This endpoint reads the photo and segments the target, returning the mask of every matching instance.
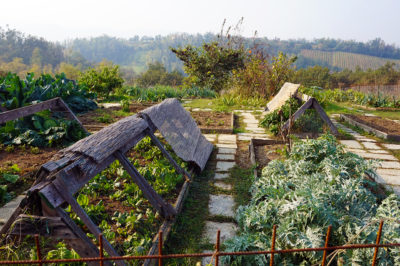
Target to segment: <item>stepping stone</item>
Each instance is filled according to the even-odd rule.
[[[236,154],[236,148],[218,148],[218,154]]]
[[[258,124],[259,122],[256,118],[250,119],[252,118],[245,118],[243,121],[244,123],[249,124]]]
[[[400,150],[400,144],[381,144],[388,149],[393,150]]]
[[[235,144],[236,142],[236,135],[220,134],[218,137],[218,143]]]
[[[250,141],[252,139],[257,139],[268,140],[271,139],[265,136],[261,137],[247,136],[238,136],[238,139],[242,141]]]
[[[223,223],[208,221],[206,221],[205,227],[205,231],[203,234],[203,238],[207,240],[207,243],[215,244],[216,242],[216,235],[218,230],[220,230],[220,240],[222,244],[225,241],[234,237],[238,228],[234,223]]]
[[[235,144],[228,144],[222,143],[218,143],[215,145],[219,148],[224,148],[237,149],[237,145]]]
[[[11,201],[6,204],[1,208],[0,209],[0,230],[2,227],[7,221],[11,216],[15,210],[19,205],[21,202],[25,197],[24,195],[19,195]]]
[[[383,160],[392,161],[398,161],[397,158],[392,155],[388,154],[379,154],[375,153],[359,152],[354,152],[358,155],[364,158],[369,159]]]
[[[385,150],[369,150],[367,151],[371,153],[384,154],[388,154],[390,153]]]
[[[235,162],[219,161],[218,161],[216,165],[216,171],[219,172],[226,172],[228,171],[235,166]]]
[[[193,108],[192,111],[197,112],[197,111],[201,111],[201,109],[199,108]]]
[[[227,173],[215,173],[214,179],[219,180],[220,180],[224,179],[229,178],[229,174]]]
[[[121,104],[119,103],[102,103],[98,105],[101,105],[99,106],[106,108],[106,109],[116,107],[121,107]]]
[[[221,182],[215,182],[214,185],[219,188],[222,189],[226,190],[230,190],[232,189],[232,185]]]
[[[384,185],[384,186],[386,190],[394,193],[399,196],[400,196],[400,186],[390,185]]]
[[[371,142],[370,142],[362,142],[362,145],[367,149],[371,149],[380,150],[383,149],[376,144]]]
[[[203,134],[206,139],[211,142],[215,142],[217,137],[217,135],[215,134]]]
[[[362,147],[359,142],[358,142],[354,140],[340,140],[339,142],[349,148],[354,149],[362,149]]]
[[[250,128],[246,127],[245,130],[250,131],[256,133],[265,133],[265,130],[260,128]]]
[[[373,139],[365,138],[362,136],[360,137],[356,137],[357,140],[363,142],[371,142],[376,143],[377,141]]]
[[[384,162],[380,162],[381,166],[381,168],[392,169],[400,169],[400,163],[397,161],[382,161]]]
[[[210,195],[209,206],[209,211],[210,215],[218,215],[233,218],[235,214],[234,211],[234,207],[235,203],[233,197],[229,195],[225,195],[219,194],[221,195]]]
[[[377,171],[378,174],[381,175],[386,175],[399,176],[400,178],[400,170],[398,169],[388,169],[378,168]]]
[[[233,161],[235,160],[235,155],[231,154],[217,154],[216,159],[218,160]]]
[[[380,175],[381,177],[385,182],[387,184],[393,185],[400,186],[400,176],[386,175]]]

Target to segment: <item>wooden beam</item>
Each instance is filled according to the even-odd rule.
[[[158,195],[147,181],[136,169],[130,162],[126,156],[119,151],[115,151],[115,155],[126,171],[128,172],[132,179],[138,186],[142,191],[144,196],[147,198],[152,205],[164,218],[169,219],[173,218],[176,214],[175,210],[170,204],[165,202],[162,197]]]
[[[313,108],[315,109],[322,119],[329,127],[332,133],[333,134],[337,136],[339,133],[336,127],[332,122],[324,110],[320,105],[316,99],[314,97],[313,100]]]
[[[10,234],[15,235],[33,235],[38,234],[42,236],[57,238],[68,239],[76,239],[78,238],[64,222],[62,221],[61,217],[54,217],[38,216],[21,214],[15,221],[12,227]]]
[[[30,115],[31,115],[37,112],[57,107],[58,103],[58,98],[54,98],[54,99],[49,100],[39,103],[15,109],[0,113],[0,124]]]
[[[71,207],[71,208],[78,216],[87,227],[89,230],[96,238],[98,240],[99,236],[101,233],[100,229],[96,225],[90,218],[86,213],[83,208],[79,205],[75,199],[66,189],[66,184],[63,180],[67,177],[62,173],[60,173],[58,178],[53,183],[58,191],[64,199]],[[107,239],[102,240],[104,244],[104,248],[110,256],[120,256],[114,249]],[[125,262],[121,261],[115,261],[115,265],[116,264],[120,266],[126,266]]]
[[[163,145],[155,135],[149,130],[147,130],[147,133],[150,137],[153,143],[154,144],[160,149],[162,153],[169,161],[173,166],[178,173],[183,175],[184,176],[186,180],[191,181],[192,179],[189,173],[184,169],[177,164],[177,163],[168,152]]]
[[[312,106],[314,98],[311,98],[305,103],[292,115],[291,119],[290,119],[287,121],[285,123],[282,127],[282,131],[286,130],[289,128],[290,120],[293,122],[299,118],[304,112]]]
[[[75,120],[82,128],[87,133],[89,133],[85,128],[78,118],[72,111],[68,106],[62,99],[63,98],[55,98],[58,99],[56,104],[67,112],[67,117],[68,115],[71,120]]]

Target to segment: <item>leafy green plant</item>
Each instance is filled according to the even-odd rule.
[[[57,97],[61,97],[72,110],[73,112],[78,113],[85,112],[97,108],[97,104],[93,101],[96,95],[88,92],[87,86],[77,85],[75,81],[67,79],[64,73],[55,75],[54,77],[48,74],[43,74],[36,79],[34,78],[34,74],[32,73],[27,74],[23,80],[16,74],[9,73],[6,77],[0,79],[0,105],[10,110],[32,104],[33,103],[48,100]]]
[[[18,181],[20,177],[18,174],[20,171],[20,169],[17,164],[14,164],[5,169],[1,169],[0,172],[1,177],[0,180],[0,204],[6,203],[12,199],[15,195],[13,192],[9,192],[8,190],[8,186],[12,184],[14,184]]]
[[[396,218],[400,213],[400,200],[394,193],[386,198],[375,195],[371,192],[377,184],[363,179],[365,172],[371,172],[376,164],[352,153],[345,152],[342,146],[337,144],[335,137],[325,134],[321,138],[295,142],[286,161],[275,160],[271,162],[263,169],[261,177],[255,181],[250,191],[252,195],[251,201],[248,205],[239,207],[236,218],[240,228],[240,234],[231,240],[226,242],[226,251],[253,250],[270,250],[271,237],[273,225],[278,225],[275,249],[311,248],[323,246],[325,234],[328,226],[332,224],[330,246],[359,243],[373,243],[376,238],[378,224],[381,219],[385,220],[384,233],[381,240],[384,243],[400,241],[400,224]],[[322,256],[322,252],[306,252],[280,255],[275,256],[275,263],[285,265],[311,265],[320,263]],[[331,254],[334,263],[339,263],[345,265],[361,265],[373,257],[373,249],[360,249],[344,252]],[[224,258],[226,263],[232,265],[268,265],[268,256],[236,256]],[[378,259],[382,265],[396,265],[400,263],[400,254],[394,249],[386,249],[379,252]]]

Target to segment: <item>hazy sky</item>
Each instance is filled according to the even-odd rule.
[[[242,16],[244,17],[243,34],[250,37],[256,29],[259,36],[276,37],[283,39],[294,38],[304,38],[309,39],[326,37],[367,41],[379,36],[388,43],[395,43],[400,47],[400,0],[394,0],[244,0],[203,0],[199,1],[181,0],[161,0],[157,1],[145,0],[67,0],[4,0],[1,4],[0,26],[4,28],[8,24],[10,28],[14,28],[20,31],[51,40],[61,41],[69,38],[98,36],[104,34],[121,37],[131,37],[135,35],[165,35],[169,33],[183,32],[192,33],[218,32],[225,17],[229,25],[235,24]]]

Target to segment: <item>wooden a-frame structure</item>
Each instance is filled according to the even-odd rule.
[[[332,134],[337,136],[339,133],[336,127],[332,122],[324,110],[319,103],[315,98],[311,97],[301,106],[281,128],[282,132],[286,132],[294,121],[301,117],[307,109],[315,109],[317,113],[321,118],[328,126]]]
[[[142,114],[130,116],[113,124],[61,151],[49,162],[43,165],[36,175],[37,180],[33,186],[29,189],[26,197],[0,231],[0,235],[38,235],[54,238],[63,239],[82,257],[96,257],[99,253],[98,248],[86,234],[70,217],[64,209],[68,204],[86,226],[89,232],[95,236],[98,242],[101,231],[78,203],[74,195],[96,175],[109,166],[113,161],[118,160],[141,190],[153,207],[167,220],[173,219],[180,210],[181,204],[174,207],[157,194],[148,182],[131,163],[125,154],[146,136],[150,137],[154,145],[158,147],[178,172],[186,178],[183,188],[187,188],[192,176],[185,169],[180,167],[153,133],[158,129],[172,147],[176,154],[184,160],[189,161],[202,170],[214,146],[206,140],[189,114],[176,99],[168,99],[159,104],[145,110]],[[104,248],[110,256],[120,256],[107,240],[103,238]],[[124,261],[114,261],[118,265],[126,265]],[[89,263],[89,265],[97,265],[97,262]],[[181,193],[178,198],[182,202]]]

